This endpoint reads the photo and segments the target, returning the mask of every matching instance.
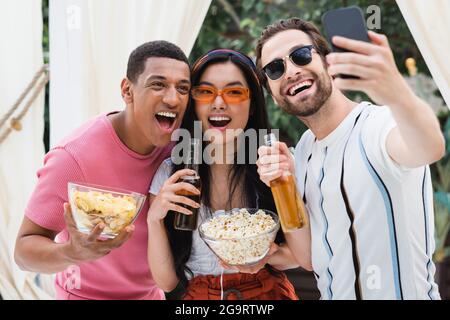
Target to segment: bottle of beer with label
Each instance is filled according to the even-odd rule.
[[[296,185],[295,178],[287,169],[281,177],[271,181],[270,185],[280,221],[282,229],[285,232],[293,231],[301,228],[308,224],[308,219],[304,203],[299,195]],[[272,133],[264,136],[265,144],[267,146],[272,146],[277,140],[276,136]]]
[[[187,153],[184,157],[184,162],[185,168],[195,171],[195,175],[184,176],[178,181],[191,184],[197,189],[201,190],[201,184],[200,177],[198,173],[199,165],[200,161],[201,147],[199,139],[191,138],[189,146],[186,151]],[[192,231],[196,230],[198,221],[198,208],[193,208],[184,204],[179,204],[179,205],[192,211],[192,215],[187,215],[177,212],[175,213],[174,228],[178,230]],[[190,192],[191,191],[182,190],[177,193],[177,195],[185,196],[198,203],[200,203],[201,196]]]

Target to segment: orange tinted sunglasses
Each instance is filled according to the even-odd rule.
[[[250,93],[249,88],[237,87],[228,87],[219,90],[215,87],[211,86],[201,85],[192,88],[191,93],[193,99],[199,102],[207,103],[211,103],[215,100],[217,96],[221,96],[225,103],[230,104],[240,103],[249,99]]]

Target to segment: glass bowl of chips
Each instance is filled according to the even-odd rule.
[[[105,227],[100,237],[113,239],[127,226],[133,223],[142,208],[146,198],[145,195],[135,192],[90,184],[68,182],[68,195],[73,217],[78,230],[83,233],[89,234],[97,224],[103,223]]]
[[[250,266],[258,263],[267,255],[280,227],[278,216],[274,213],[268,210],[258,209],[249,209],[244,208],[227,211],[216,212],[212,217],[204,221],[199,227],[199,232],[200,236],[219,259],[223,260],[227,264],[233,266]]]

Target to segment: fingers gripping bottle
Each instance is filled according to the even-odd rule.
[[[293,231],[302,228],[308,224],[308,218],[304,204],[299,194],[296,186],[295,177],[291,174],[289,170],[285,170],[282,176],[270,182],[271,189],[283,231],[286,232]],[[270,147],[270,146],[274,145],[277,140],[276,136],[272,133],[264,136],[265,145]]]

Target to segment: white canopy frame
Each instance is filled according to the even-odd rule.
[[[448,62],[448,54],[450,51],[450,42],[448,22],[450,19],[450,1],[446,0],[434,0],[430,1],[416,0],[397,0],[397,3],[423,57],[437,86],[447,105],[450,109],[450,65]]]

